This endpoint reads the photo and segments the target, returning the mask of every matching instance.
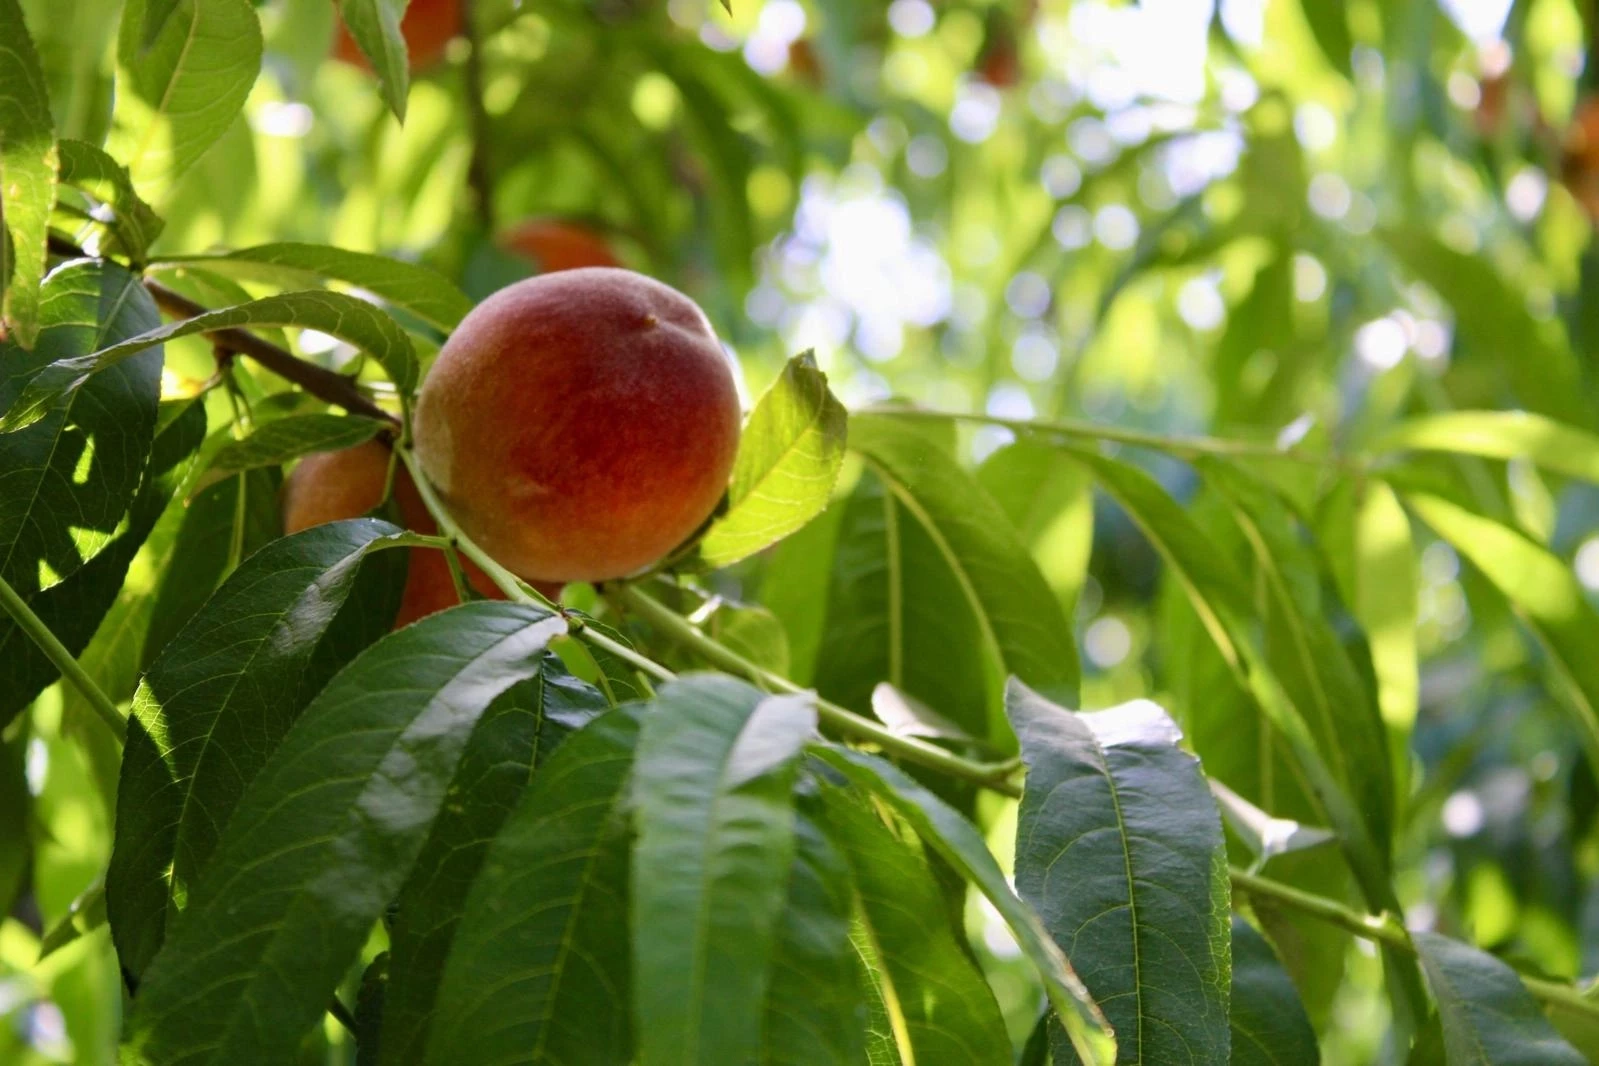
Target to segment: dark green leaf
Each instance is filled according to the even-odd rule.
[[[0,299],[0,338],[8,333],[25,348],[32,348],[38,335],[40,287],[45,272],[48,219],[56,196],[57,152],[44,73],[17,0],[0,0],[0,77]]]
[[[1014,894],[977,829],[937,797],[885,761],[850,749],[829,745],[815,747],[815,754],[858,786],[881,800],[916,831],[931,849],[980,889],[1012,931],[1023,953],[1039,969],[1048,997],[1060,1016],[1078,1055],[1091,1066],[1106,1066],[1116,1060],[1116,1043],[1105,1019],[1036,913]]]
[[[1088,988],[1118,1036],[1118,1062],[1226,1062],[1228,1052],[1229,890],[1222,826],[1196,759],[1176,746],[1182,735],[1165,711],[1145,699],[1091,714],[1071,714],[1012,680],[1005,702],[1028,770],[1017,827],[1015,879],[1018,893],[1035,907],[1056,943],[1073,951]],[[1052,1042],[1057,1062],[1072,1062],[1071,1047],[1059,1033]]]
[[[398,605],[397,552],[378,557],[369,569],[361,565],[370,550],[400,541],[399,531],[386,523],[363,519],[320,526],[278,541],[251,557],[191,620],[151,666],[136,696],[120,781],[115,842],[106,881],[114,937],[124,970],[138,977],[153,958],[184,895],[191,893],[240,797],[322,684],[360,649],[387,630]]]
[[[391,317],[373,305],[355,297],[330,291],[312,290],[277,295],[152,328],[128,340],[101,348],[88,355],[56,362],[36,377],[0,420],[0,433],[13,432],[37,421],[63,397],[82,387],[91,377],[148,348],[171,339],[233,327],[284,326],[315,329],[348,342],[371,354],[384,368],[404,397],[415,388],[418,367],[411,341]]]
[[[166,188],[222,136],[241,111],[260,70],[263,46],[259,20],[247,0],[129,0],[124,9],[118,43],[119,79],[119,107],[129,132],[126,160],[135,187],[147,195],[153,189]],[[163,19],[149,5],[158,3],[171,10]]]
[[[807,811],[796,819],[794,860],[789,875],[787,902],[778,923],[763,1029],[759,1066],[859,1066],[865,1055],[864,1036],[868,1020],[858,961],[851,939],[851,915],[854,909],[849,864]]]
[[[426,266],[381,256],[324,245],[284,242],[207,255],[166,257],[157,266],[200,267],[213,272],[253,279],[301,284],[310,279],[331,280],[360,288],[444,331],[452,330],[472,307],[471,301],[448,278]]]
[[[381,1042],[385,1062],[414,1063],[421,1060],[439,987],[465,903],[490,847],[533,775],[567,735],[584,726],[608,706],[600,692],[568,674],[556,656],[547,653],[538,675],[505,690],[484,713],[472,735],[448,793],[450,799],[435,824],[397,901],[390,930],[390,975],[386,987]]]
[[[79,188],[110,212],[109,217],[96,214],[113,238],[108,250],[128,256],[135,263],[143,262],[149,246],[161,232],[164,223],[135,192],[128,170],[94,145],[74,140],[61,140],[58,145],[60,160],[59,183]]]
[[[882,480],[867,471],[849,498],[836,506],[839,516],[830,573],[825,576],[825,611],[818,636],[813,682],[821,696],[862,712],[869,710],[875,686],[885,682],[930,706],[970,735],[987,737],[997,732],[990,716],[981,632],[954,572],[928,533],[886,489]],[[787,566],[790,544],[798,550],[812,534],[809,528],[779,548],[775,565]]]
[[[954,1066],[1006,1066],[1010,1061],[1010,1043],[997,1002],[978,968],[948,923],[937,919],[945,910],[940,889],[919,849],[896,837],[865,801],[838,787],[824,787],[825,831],[847,858],[854,873],[854,888],[863,934],[875,965],[875,976],[889,1019],[888,1032],[901,1034],[909,1044],[894,1061],[932,1062]]]
[[[755,1055],[759,1042],[769,969],[794,845],[793,785],[800,753],[817,726],[815,707],[807,696],[766,696],[743,682],[717,675],[693,675],[665,684],[650,705],[639,744],[633,792],[638,839],[634,849],[632,924],[634,931],[634,1006],[639,1025],[639,1059],[646,1066],[668,1063],[743,1062]]]
[[[209,463],[199,474],[196,491],[235,474],[254,469],[279,466],[312,452],[331,451],[354,446],[370,439],[386,426],[373,419],[327,413],[311,413],[278,418],[262,423],[249,436],[227,441],[211,455]]]
[[[214,854],[140,986],[127,1026],[130,1057],[143,1062],[271,1063],[284,1061],[319,1018],[374,923],[401,886],[443,804],[467,742],[482,712],[502,690],[537,671],[549,639],[565,631],[564,619],[520,604],[475,602],[440,612],[390,635],[350,662],[312,702],[241,797]]]
[[[1586,1061],[1554,1030],[1514,971],[1499,960],[1471,946],[1434,933],[1420,931],[1412,936],[1437,1003],[1442,1026],[1448,1066],[1581,1066]]]
[[[409,0],[338,0],[339,12],[351,35],[379,78],[385,102],[398,120],[404,123],[409,87],[409,67],[408,50],[400,26]]]
[[[929,535],[958,579],[966,599],[976,615],[984,642],[1007,672],[1052,695],[1074,696],[1078,680],[1077,654],[1070,627],[1061,606],[1001,509],[963,468],[912,427],[886,414],[857,416],[851,420],[850,444],[883,480],[894,497]]]
[[[780,377],[758,402],[743,432],[729,490],[730,509],[715,521],[698,547],[701,559],[712,567],[726,566],[777,542],[805,525],[828,505],[844,457],[847,416],[844,408],[828,389],[825,375],[817,368],[813,353],[807,352],[790,360]]]
[[[238,564],[283,533],[276,471],[255,470],[206,488],[183,504],[179,524],[156,585],[145,606],[145,626],[137,662],[139,669],[147,668]]]
[[[25,886],[31,857],[30,820],[32,813],[31,797],[26,776],[27,733],[22,730],[19,735],[8,740],[0,737],[0,910],[9,915],[15,902]]]
[[[1303,11],[1317,44],[1331,65],[1348,79],[1353,77],[1351,58],[1353,47],[1343,0],[1300,0]]]
[[[156,429],[162,356],[158,349],[117,368],[67,404],[45,410],[27,431],[0,437],[0,576],[26,596],[57,583],[104,549],[122,530],[125,515],[144,475]],[[34,353],[0,348],[0,409],[8,406],[28,387],[29,375],[55,360],[71,359],[108,342],[115,342],[160,324],[159,312],[135,276],[115,264],[79,261],[56,270],[47,281],[39,308],[42,330]]]
[[[1317,1066],[1320,1058],[1316,1035],[1295,988],[1268,941],[1241,917],[1232,918],[1231,1065],[1236,1066]]]
[[[627,790],[639,728],[637,709],[625,708],[605,714],[566,740],[537,774],[491,847],[466,904],[441,980],[426,1063],[435,1066],[464,1062],[546,1064],[631,1061],[629,893]]]

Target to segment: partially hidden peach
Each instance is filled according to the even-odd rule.
[[[500,237],[501,246],[533,262],[543,274],[586,267],[617,267],[622,265],[605,239],[587,227],[576,223],[554,218],[536,218],[523,221],[505,230]]]
[[[450,41],[462,31],[462,16],[460,0],[410,0],[400,25],[401,33],[406,44],[410,70],[414,72],[430,67],[442,58]],[[337,25],[333,51],[335,58],[370,71],[371,65],[342,20]]]
[[[415,445],[421,465],[466,533],[504,566],[531,581],[601,581],[633,574],[676,548],[712,514],[726,488],[738,444],[741,414],[732,370],[703,312],[691,299],[661,282],[621,268],[583,268],[523,280],[494,294],[471,312],[448,339],[424,381],[414,419]]]
[[[315,453],[301,460],[284,483],[282,498],[285,532],[294,533],[323,523],[364,516],[381,504],[390,457],[389,447],[375,440],[338,451]],[[410,552],[408,575],[395,623],[397,628],[460,602],[448,563],[441,551],[417,547]],[[395,469],[394,499],[404,526],[417,532],[432,534],[438,530],[404,466]],[[463,568],[473,588],[485,597],[500,599],[505,597],[480,568],[463,558]],[[546,586],[539,589],[547,595],[559,596],[560,587]]]

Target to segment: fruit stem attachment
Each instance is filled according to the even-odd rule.
[[[562,609],[496,561],[462,531],[440,499],[421,467],[409,442],[403,440],[394,450],[408,470],[425,506],[437,523],[446,541],[479,566],[510,599],[537,605],[557,614],[563,614]]]
[[[31,609],[27,603],[5,579],[0,576],[0,605],[15,621],[20,629],[26,633],[60,672],[63,678],[76,688],[120,743],[126,735],[126,720],[116,706],[99,687],[49,628]]]
[[[961,757],[918,738],[901,735],[876,722],[819,697],[816,704],[820,720],[856,740],[874,743],[890,754],[1012,796],[1019,795],[1019,789],[1010,778],[1016,767],[1014,759],[999,763],[983,763]],[[658,630],[714,665],[770,689],[787,693],[808,692],[792,681],[762,667],[713,639],[676,612],[632,584],[607,586],[606,595],[637,614]]]

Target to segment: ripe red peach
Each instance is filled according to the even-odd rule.
[[[300,461],[286,480],[281,494],[285,532],[294,533],[326,522],[361,517],[381,504],[390,458],[390,449],[376,439],[347,449],[311,454]],[[448,563],[440,550],[417,547],[410,552],[408,575],[395,623],[396,628],[460,602]],[[430,534],[438,530],[404,466],[395,469],[394,499],[404,526],[415,531]],[[473,588],[486,597],[504,599],[504,595],[481,569],[463,558],[463,567]]]
[[[708,520],[726,489],[739,439],[740,411],[732,370],[702,310],[684,294],[656,280],[619,268],[582,268],[526,279],[497,292],[472,311],[449,337],[424,381],[414,416],[414,440],[420,463],[465,532],[504,566],[527,579],[559,582],[608,580],[630,575],[658,561]]]
[[[532,218],[511,227],[501,234],[500,243],[506,249],[532,261],[543,274],[585,267],[618,267],[622,264],[603,237],[583,225],[555,218]]]

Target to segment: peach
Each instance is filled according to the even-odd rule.
[[[621,265],[606,241],[590,229],[578,224],[554,218],[535,218],[526,220],[506,230],[499,239],[503,247],[530,260],[544,273],[587,267],[616,267]]]
[[[678,547],[710,517],[726,488],[740,437],[740,409],[731,368],[702,310],[689,298],[661,282],[627,270],[595,267],[542,275],[503,288],[472,311],[449,337],[423,383],[414,418],[415,447],[422,467],[466,533],[504,566],[531,581],[601,581],[631,575]]]
[[[315,453],[302,459],[284,482],[282,500],[285,532],[293,533],[327,522],[364,516],[381,504],[391,450],[384,444],[375,440],[338,451]],[[435,549],[417,548],[410,551],[408,575],[395,625],[396,629],[460,602],[445,554]],[[395,470],[394,497],[403,524],[410,529],[430,535],[438,529],[403,465]],[[464,569],[473,588],[486,597],[504,599],[504,595],[481,569],[463,558]]]
[[[462,30],[462,14],[459,0],[410,0],[401,22],[401,32],[406,44],[410,69],[414,72],[432,66],[442,58],[449,43]],[[337,26],[333,50],[335,58],[370,71],[372,66],[341,19]]]

